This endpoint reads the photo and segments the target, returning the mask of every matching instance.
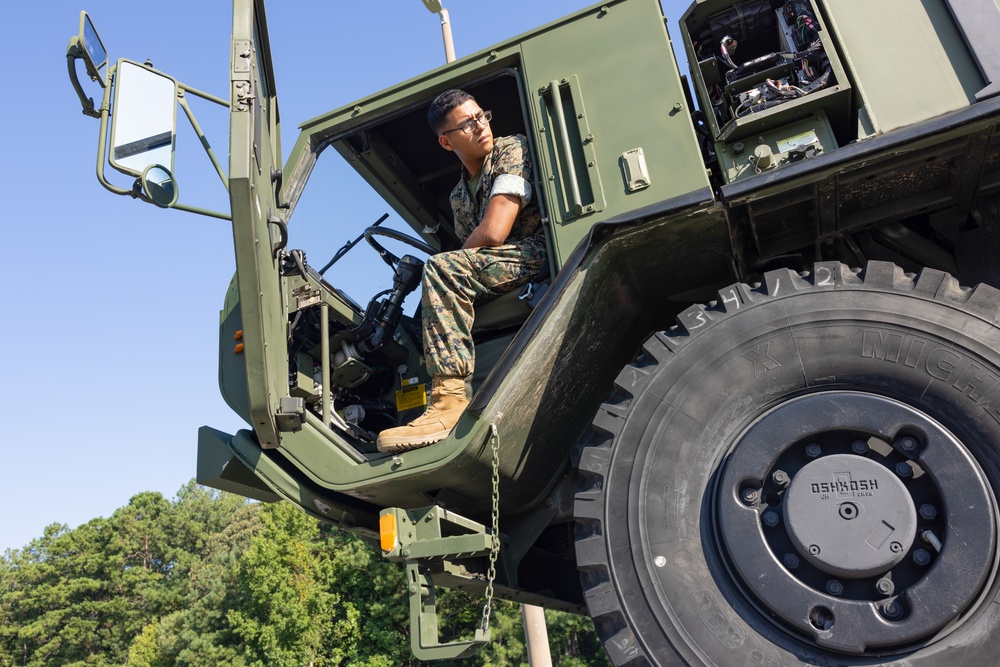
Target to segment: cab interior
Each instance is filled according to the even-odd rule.
[[[460,247],[453,225],[449,196],[461,177],[461,164],[453,154],[441,148],[426,119],[427,108],[436,90],[419,103],[384,114],[350,132],[333,137],[329,142],[410,228],[409,235],[445,252]],[[535,283],[476,305],[476,319],[473,330],[476,356],[475,371],[470,381],[473,394],[493,369],[545,291],[552,271],[546,271]],[[533,197],[538,198],[544,224],[548,217],[538,179],[537,154],[529,127],[528,112],[519,73],[508,67],[481,79],[455,85],[470,93],[484,110],[492,110],[491,128],[495,137],[521,133],[529,138],[533,168]],[[385,372],[380,380],[375,376],[349,388],[350,401],[378,409],[361,422],[362,440],[384,428],[408,421],[423,410],[391,411],[392,395],[401,388],[387,381],[395,374]],[[406,364],[422,382],[430,382],[418,357],[422,350],[419,301],[409,300],[418,305],[403,316],[396,339],[407,351]],[[362,360],[372,367],[397,368],[404,352],[386,349],[387,360]],[[319,349],[317,339],[313,336],[301,347],[315,360]],[[339,344],[336,327],[331,332],[335,350]],[[358,443],[362,452],[371,448],[365,443]],[[343,407],[335,399],[335,410]]]

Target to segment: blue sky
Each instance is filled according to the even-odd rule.
[[[3,476],[0,485],[0,550],[23,547],[53,522],[76,526],[120,508],[136,493],[153,489],[171,498],[195,473],[197,428],[206,424],[231,433],[244,426],[222,401],[217,386],[218,314],[234,268],[229,222],[161,209],[104,191],[95,176],[99,122],[83,115],[66,73],[65,50],[85,8],[92,17],[111,59],[151,60],[154,66],[193,87],[227,98],[232,5],[224,0],[149,4],[109,0],[50,0],[43,3],[15,3],[7,9],[7,75],[8,99],[0,111],[6,133],[0,180],[4,200],[7,258],[0,269],[2,312],[0,323],[0,397],[6,416],[0,446]],[[268,16],[286,155],[295,141],[297,123],[440,65],[444,59],[439,22],[418,0],[308,2],[286,0],[270,3]],[[379,200],[356,195],[352,175],[333,166],[312,176],[328,179],[337,207],[298,209],[291,225],[291,247],[304,247],[313,265],[322,266],[339,247],[388,210]],[[584,0],[447,0],[459,57],[591,4]],[[182,201],[226,211],[226,194],[180,113],[176,168]],[[388,270],[363,243],[325,277],[361,300],[392,283]],[[194,99],[190,102],[217,155],[225,165],[228,153],[226,110]],[[676,23],[688,0],[662,0],[673,39],[678,39]],[[296,224],[307,214],[313,218],[309,246],[296,243]],[[130,180],[108,169],[109,179],[130,188]]]

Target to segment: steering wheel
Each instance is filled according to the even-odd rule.
[[[374,237],[383,236],[406,244],[429,255],[436,254],[438,250],[419,239],[389,228],[372,226],[365,229],[364,234],[365,239],[369,244],[390,267],[394,270],[400,259],[382,246]]]

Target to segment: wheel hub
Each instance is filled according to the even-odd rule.
[[[912,545],[916,532],[917,516],[912,498],[898,476],[879,463],[853,454],[834,454],[810,462],[796,474],[785,495],[788,534],[797,550],[811,565],[828,574],[851,578],[869,577],[886,571],[902,562]]]
[[[959,440],[926,414],[893,399],[861,392],[833,391],[808,395],[785,402],[759,418],[741,434],[718,477],[714,519],[723,557],[745,594],[762,608],[762,616],[818,645],[844,653],[901,650],[940,631],[973,607],[993,569],[997,532],[994,500],[984,473]]]

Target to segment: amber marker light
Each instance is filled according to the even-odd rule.
[[[244,350],[245,346],[244,343],[239,343],[234,346],[234,354],[241,354]]]
[[[385,552],[390,552],[395,549],[397,542],[397,526],[395,516],[389,512],[380,516],[380,543],[381,549]]]

